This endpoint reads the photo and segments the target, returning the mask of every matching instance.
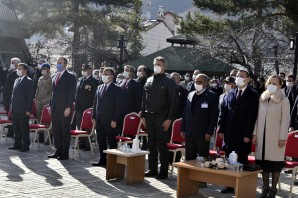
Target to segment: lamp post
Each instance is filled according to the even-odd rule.
[[[121,72],[122,71],[123,61],[123,52],[124,50],[127,46],[127,40],[125,39],[123,34],[121,34],[119,39],[117,41],[117,48],[120,48],[120,59],[119,63],[120,61],[118,72]]]
[[[294,55],[294,62],[293,73],[296,78],[297,75],[297,65],[298,59],[297,61],[298,55],[298,51],[297,47],[298,49],[297,43],[298,45],[298,32],[296,32],[295,35],[295,39],[293,38],[294,39],[290,39],[290,50],[295,50]]]

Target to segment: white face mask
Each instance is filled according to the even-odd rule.
[[[15,68],[16,70],[16,66],[14,64],[10,64],[10,69],[14,70]]]
[[[130,78],[130,73],[126,71],[124,71],[123,74],[124,78],[126,79]]]
[[[42,75],[46,75],[47,74],[47,70],[43,70],[41,71]]]
[[[155,74],[159,74],[161,71],[161,67],[156,65],[154,65],[154,72]]]
[[[185,77],[185,81],[190,81],[190,77],[186,76],[188,77]]]
[[[201,92],[203,89],[203,85],[199,85],[195,84],[195,88],[197,92]]]
[[[141,72],[137,72],[137,77],[141,78],[142,76],[143,78],[143,73]]]
[[[225,84],[224,87],[225,91],[228,92],[231,90],[232,90],[232,89],[231,85],[227,84]]]
[[[104,84],[106,84],[110,82],[109,78],[110,77],[106,75],[102,75],[102,80]]]
[[[82,71],[81,73],[83,77],[87,77],[87,72],[86,71]]]
[[[20,77],[23,75],[22,70],[17,69],[17,75]]]
[[[97,79],[98,81],[99,79],[99,75],[93,75],[93,78]]]
[[[42,64],[38,64],[37,67],[40,71],[40,68],[41,70]]]
[[[291,87],[293,86],[293,82],[286,82],[286,86]]]
[[[217,87],[217,83],[212,83],[212,87],[216,88]]]
[[[267,87],[267,89],[269,92],[271,94],[275,93],[277,89],[277,86],[272,84],[269,84]]]
[[[244,78],[240,77],[236,77],[236,81],[235,81],[237,86],[240,87],[242,87],[245,83],[244,82]]]
[[[121,84],[119,83],[123,80],[120,78],[116,78],[116,79],[117,84]]]

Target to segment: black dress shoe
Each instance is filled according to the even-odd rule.
[[[157,171],[153,171],[149,170],[149,171],[145,173],[145,177],[155,177],[159,174],[158,173]]]
[[[24,152],[28,152],[29,151],[29,147],[25,148],[23,148],[19,151]]]
[[[67,156],[60,156],[56,158],[59,160],[68,160],[70,158]]]
[[[56,154],[51,154],[53,155],[48,155],[48,158],[58,158],[60,156]]]
[[[156,179],[162,179],[160,180],[168,178],[168,175],[166,174],[158,174],[156,177]]]
[[[225,187],[222,191],[221,189],[221,193],[224,194],[230,193],[234,193],[234,188],[230,187]]]
[[[92,163],[92,166],[98,166],[102,167],[106,166],[106,162],[104,161],[98,161],[100,162],[96,162]]]
[[[21,147],[17,147],[14,146],[12,147],[7,148],[10,150],[18,150],[23,149]]]

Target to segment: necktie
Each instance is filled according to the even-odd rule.
[[[127,81],[124,81],[126,82],[122,85],[122,89],[125,89],[127,84]]]
[[[61,73],[59,73],[57,77],[55,82],[55,86],[57,86],[60,79]]]
[[[21,78],[19,78],[16,83],[14,87],[15,88],[20,84],[21,80]]]
[[[239,102],[242,94],[242,90],[239,90],[238,97],[237,95],[236,101]]]
[[[104,87],[102,91],[102,95],[101,93],[102,97],[105,93],[107,89],[107,86],[105,84]]]

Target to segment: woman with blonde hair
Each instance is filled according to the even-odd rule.
[[[266,90],[262,94],[259,100],[259,104],[258,117],[255,125],[255,129],[253,135],[253,144],[256,144],[256,163],[260,165],[263,170],[262,176],[263,180],[263,188],[261,198],[269,197],[275,197],[277,191],[276,186],[279,179],[280,173],[284,165],[284,159],[285,145],[287,138],[288,131],[290,119],[290,104],[288,99],[281,88],[282,84],[282,79],[275,75],[270,76],[266,83]],[[272,178],[272,184],[270,190],[269,183],[269,176],[271,172]]]

